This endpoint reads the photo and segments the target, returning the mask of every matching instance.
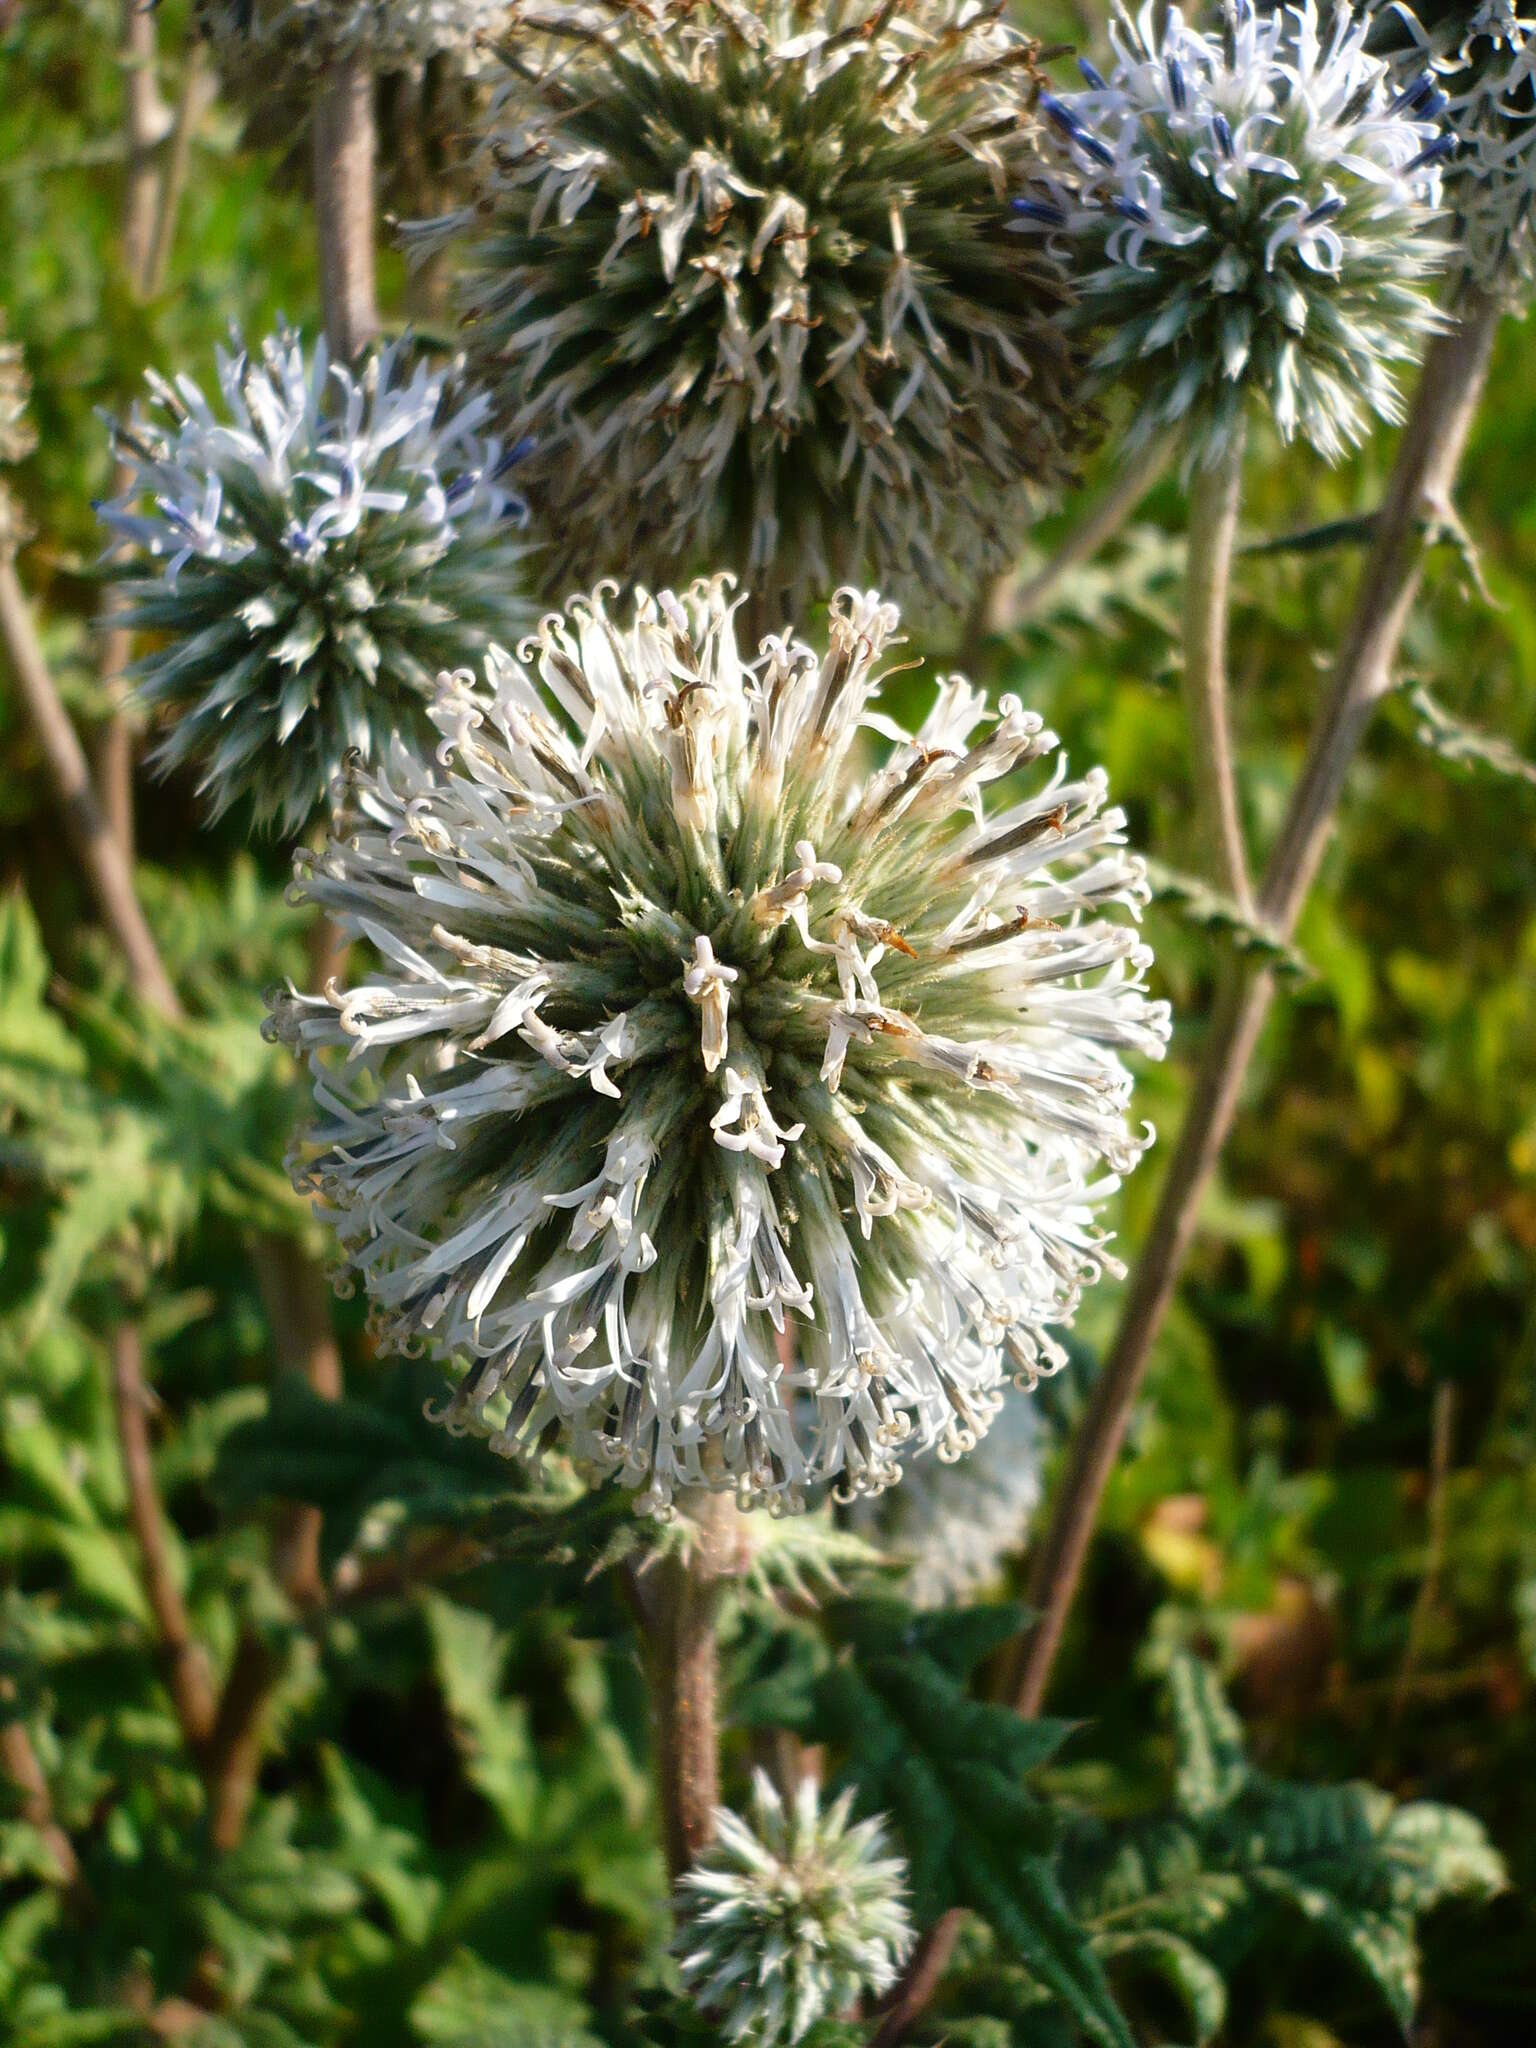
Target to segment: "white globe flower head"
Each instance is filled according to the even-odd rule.
[[[1457,143],[1445,169],[1445,194],[1459,270],[1482,290],[1517,303],[1529,295],[1536,270],[1536,8],[1509,0],[1422,0],[1412,9],[1402,0],[1376,0],[1374,41],[1385,54],[1396,55],[1404,92],[1443,101],[1445,122]]]
[[[1128,1127],[1128,1053],[1161,1054],[1169,1015],[1143,986],[1150,957],[1130,923],[1147,891],[1101,773],[1031,775],[1058,742],[1011,696],[996,714],[961,676],[945,677],[915,734],[873,708],[900,620],[875,593],[839,592],[822,656],[785,631],[740,654],[727,576],[609,615],[603,590],[546,619],[518,656],[492,655],[485,678],[446,677],[433,715],[446,737],[437,774],[400,746],[353,786],[350,814],[299,890],[377,948],[383,971],[350,990],[276,1000],[274,1029],[313,1062],[319,1119],[298,1176],[329,1211],[387,1338],[468,1363],[445,1418],[512,1454],[560,1441],[592,1476],[618,1475],[663,1510],[677,1488],[735,1488],[745,1500],[798,1507],[810,1486],[879,1490],[915,1451],[959,1455],[992,1424],[1006,1383],[1054,1369],[1062,1354],[1051,1332],[1108,1264],[1094,1213],[1147,1141]],[[889,743],[882,766],[868,765],[868,735]]]
[[[873,1819],[850,1825],[848,1793],[823,1812],[814,1780],[805,1779],[786,1802],[760,1770],[754,1774],[751,1823],[721,1808],[716,1814],[717,1839],[680,1883],[678,1948],[683,1981],[702,2010],[717,2016],[724,2039],[758,2048],[792,2048],[820,2018],[836,2015],[858,1998],[887,1990],[912,1946],[913,1932],[904,1898],[907,1872],[903,1860],[888,1853],[883,1823]]]
[[[372,352],[355,373],[330,360],[323,340],[308,361],[298,335],[283,329],[252,355],[239,345],[218,354],[219,412],[185,374],[171,383],[150,372],[151,410],[114,429],[114,450],[132,473],[125,494],[100,510],[105,524],[128,548],[125,622],[161,637],[131,671],[139,701],[165,723],[155,762],[166,771],[193,762],[214,815],[248,797],[258,818],[295,832],[317,811],[350,752],[374,759],[396,727],[436,738],[426,716],[438,673],[523,630],[530,618],[520,576],[526,508],[507,478],[513,459],[485,432],[487,401],[462,390],[456,369],[431,369],[398,344]]]
[[[1441,164],[1452,148],[1435,95],[1400,91],[1386,62],[1366,51],[1368,20],[1341,3],[1323,26],[1314,0],[1257,13],[1249,0],[1229,0],[1219,31],[1206,33],[1151,0],[1135,20],[1120,13],[1109,28],[1116,61],[1108,79],[1084,63],[1085,89],[1042,101],[1068,166],[1057,204],[1020,203],[1020,228],[1078,241],[1083,318],[1103,337],[1091,366],[1100,383],[1125,378],[1139,394],[1132,444],[1177,427],[1191,456],[1215,467],[1232,445],[1252,396],[1264,402],[1284,440],[1300,436],[1331,461],[1362,437],[1372,417],[1402,416],[1394,365],[1414,360],[1439,321],[1428,289],[1448,250],[1436,230]]]
[[[906,1568],[901,1590],[914,1607],[927,1610],[962,1603],[990,1589],[1010,1559],[1022,1553],[1031,1519],[1040,1502],[1046,1442],[1034,1404],[1026,1399],[1008,1399],[990,1431],[967,1457],[957,1461],[917,1460],[910,1466],[902,1485],[879,1501],[871,1526],[885,1550]]]

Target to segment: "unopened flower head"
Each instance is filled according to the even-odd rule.
[[[425,716],[437,674],[524,630],[531,617],[520,590],[522,500],[510,489],[502,444],[484,434],[487,400],[463,393],[456,373],[412,363],[399,345],[373,352],[356,375],[329,361],[323,341],[308,362],[297,335],[280,331],[254,357],[238,346],[218,354],[219,412],[185,374],[170,384],[152,372],[150,413],[115,429],[116,452],[133,470],[128,490],[101,515],[135,554],[126,575],[127,622],[162,638],[132,671],[140,700],[167,722],[156,760],[166,769],[193,762],[215,813],[248,796],[258,817],[296,830],[316,811],[349,752],[373,758],[397,726],[435,738]]]
[[[721,1808],[716,1814],[717,1838],[680,1882],[679,1969],[700,2009],[717,2017],[724,2039],[758,2048],[792,2048],[820,2018],[837,2016],[858,1998],[886,1991],[912,1946],[913,1931],[905,1903],[906,1865],[888,1852],[883,1824],[876,1819],[850,1824],[848,1793],[823,1812],[814,1780],[803,1779],[791,1800],[783,1800],[760,1770],[754,1775],[751,1822]]]
[[[1220,28],[1208,34],[1150,0],[1134,21],[1122,13],[1109,29],[1116,62],[1108,80],[1085,63],[1085,89],[1043,102],[1069,167],[1057,214],[1021,211],[1021,229],[1072,235],[1083,248],[1083,315],[1103,337],[1092,364],[1099,380],[1127,379],[1140,392],[1132,443],[1178,428],[1191,458],[1215,464],[1232,444],[1251,394],[1262,398],[1284,439],[1300,435],[1331,461],[1362,437],[1372,416],[1401,417],[1393,366],[1414,359],[1438,321],[1427,288],[1447,251],[1436,231],[1441,163],[1451,148],[1436,95],[1402,91],[1385,63],[1366,51],[1367,20],[1341,3],[1322,24],[1314,0],[1257,13],[1249,0],[1229,0]]]
[[[1420,0],[1412,9],[1402,0],[1377,0],[1373,44],[1397,58],[1403,91],[1445,100],[1444,118],[1458,145],[1445,167],[1445,193],[1458,267],[1482,289],[1517,300],[1527,297],[1536,272],[1536,8],[1506,0]]]
[[[447,677],[434,714],[447,739],[438,776],[401,748],[355,786],[350,815],[301,892],[378,948],[383,972],[344,993],[278,999],[275,1029],[314,1061],[319,1120],[304,1171],[368,1285],[382,1336],[468,1362],[446,1418],[513,1454],[559,1440],[592,1476],[619,1475],[663,1509],[677,1487],[735,1487],[745,1499],[795,1507],[817,1481],[878,1490],[915,1451],[959,1455],[991,1425],[1010,1377],[1028,1381],[1061,1360],[1052,1334],[1107,1263],[1094,1211],[1146,1142],[1127,1127],[1127,1050],[1159,1054],[1169,1019],[1142,986],[1149,956],[1126,919],[1146,892],[1101,774],[1039,773],[1057,740],[1012,697],[995,714],[963,677],[946,677],[915,735],[871,707],[897,636],[898,612],[873,594],[839,593],[821,657],[786,631],[743,660],[724,576],[610,617],[603,591],[546,620],[516,660],[493,654],[485,682]],[[890,741],[884,766],[866,768],[867,733]],[[982,797],[1005,777],[1008,796],[987,816]]]
[[[1005,24],[1001,0],[766,0],[754,10],[730,0],[702,0],[657,25],[639,9],[623,34],[599,24],[579,43],[503,87],[483,138],[474,203],[416,231],[425,246],[463,234],[471,357],[498,397],[505,432],[539,442],[528,489],[556,540],[547,565],[555,591],[610,569],[658,582],[685,565],[734,568],[797,599],[856,573],[896,588],[916,581],[949,603],[949,568],[974,570],[1015,543],[1027,488],[1056,480],[1077,424],[1074,365],[1060,319],[1067,292],[1056,256],[1007,233],[1009,202],[1041,169],[1032,44]]]
[[[1006,1401],[993,1427],[970,1455],[959,1461],[919,1460],[912,1465],[901,1486],[878,1502],[871,1527],[885,1550],[906,1568],[901,1588],[906,1598],[917,1608],[937,1608],[974,1598],[993,1586],[1008,1560],[1022,1553],[1030,1520],[1040,1501],[1045,1441],[1035,1404],[1021,1398]]]

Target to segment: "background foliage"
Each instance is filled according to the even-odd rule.
[[[1004,1729],[970,1687],[1012,1614],[918,1624],[883,1596],[811,1613],[767,1573],[730,1622],[730,1782],[784,1725],[798,1728],[907,1828],[921,1915],[961,1902],[980,1912],[930,2027],[952,2043],[1205,2039],[1304,2048],[1398,2039],[1417,1984],[1405,1922],[1446,1893],[1491,1891],[1497,1868],[1455,1806],[1484,1822],[1512,1881],[1491,1903],[1444,1902],[1422,1923],[1422,2043],[1529,2039],[1536,1990],[1536,793],[1529,780],[1435,752],[1405,692],[1375,729],[1273,1023],[1098,1542],[1047,1723]],[[71,868],[27,732],[0,696],[0,1716],[25,1730],[81,1867],[65,1885],[34,1804],[0,1789],[0,2039],[42,2048],[86,2041],[556,2045],[676,2040],[639,1668],[613,1576],[586,1567],[623,1542],[613,1502],[505,1493],[503,1468],[419,1423],[435,1375],[371,1357],[357,1304],[338,1305],[348,1397],[337,1411],[272,1375],[269,1323],[247,1247],[311,1230],[281,1171],[293,1078],[256,1032],[263,986],[305,970],[283,846],[200,825],[186,783],[141,793],[140,887],[193,1021],[155,1025],[130,1005]],[[0,8],[0,301],[33,373],[39,444],[15,480],[36,537],[20,562],[65,699],[86,729],[107,711],[94,660],[98,498],[109,478],[99,407],[124,407],[146,363],[204,369],[232,317],[252,330],[316,304],[304,199],[216,108],[200,141],[167,291],[140,306],[119,273],[117,10],[105,0]],[[1138,843],[1173,871],[1190,864],[1186,769],[1170,632],[1184,507],[1166,483],[1102,562],[1067,579],[1043,618],[965,650],[995,686],[1017,690],[1110,778]],[[1488,594],[1453,544],[1437,549],[1408,667],[1444,709],[1536,754],[1536,401],[1526,328],[1508,322],[1458,499]],[[130,1312],[145,1346],[156,1475],[192,1627],[221,1678],[243,1657],[258,1696],[259,1778],[239,1846],[214,1844],[202,1780],[170,1710],[137,1561],[109,1392],[112,1334]],[[1265,547],[1240,564],[1235,669],[1249,821],[1262,842],[1294,770],[1358,553],[1347,526],[1326,545]],[[1258,541],[1369,513],[1391,452],[1382,439],[1341,470],[1256,450],[1246,522]],[[1224,933],[1170,900],[1151,933],[1179,1025],[1171,1063],[1146,1081],[1148,1114],[1173,1128]],[[295,1603],[273,1573],[271,1536],[296,1496],[324,1505],[325,1601]],[[1043,1396],[1058,1431],[1070,1418],[1116,1310],[1108,1287],[1082,1317],[1072,1370]],[[186,10],[166,0],[158,24],[174,90]],[[1156,1162],[1129,1189],[1122,1232],[1135,1245]],[[1031,16],[1041,35],[1092,26]],[[1041,554],[1073,511],[1028,541]]]

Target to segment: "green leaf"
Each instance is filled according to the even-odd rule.
[[[970,1667],[1016,1632],[1021,1613],[1009,1607],[933,1616],[916,1615],[891,1600],[842,1604],[827,1617],[843,1651],[812,1686],[808,1731],[844,1752],[843,1781],[854,1786],[863,1810],[890,1815],[908,1856],[914,1910],[928,1924],[953,1906],[979,1912],[1028,1968],[1065,2004],[1089,2038],[1110,2048],[1131,2048],[1131,2037],[1087,1938],[1065,1905],[1050,1864],[1058,1830],[1051,1809],[1023,1783],[1028,1773],[1053,1756],[1074,1729],[1069,1722],[1021,1719],[1013,1710],[971,1699],[963,1680]]]
[[[581,2001],[558,1988],[517,1982],[502,1975],[468,1949],[461,1949],[410,2005],[409,2020],[417,2038],[439,2048],[604,2048],[600,2040],[586,2025],[588,2014]]]
[[[1175,1659],[1170,1672],[1170,1698],[1178,1750],[1176,1790],[1181,1811],[1196,1816],[1221,1811],[1244,1789],[1250,1776],[1241,1724],[1227,1702],[1214,1668],[1193,1657],[1181,1656]]]
[[[528,1839],[537,1811],[539,1783],[524,1703],[505,1698],[499,1689],[508,1645],[489,1618],[432,1593],[424,1602],[437,1675],[469,1777],[516,1840]]]

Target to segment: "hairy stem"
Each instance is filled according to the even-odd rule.
[[[179,1003],[137,899],[131,869],[98,804],[87,763],[76,732],[56,692],[11,554],[0,548],[0,638],[14,676],[21,705],[39,745],[58,800],[66,832],[105,925],[122,954],[135,993],[150,1007],[170,1017],[179,1014]]]
[[[1246,916],[1251,910],[1251,891],[1239,808],[1229,723],[1226,660],[1231,569],[1240,503],[1244,434],[1238,430],[1215,468],[1197,467],[1191,486],[1183,613],[1183,688],[1193,767],[1195,818],[1207,874],[1235,901]]]
[[[1374,710],[1392,686],[1393,663],[1421,576],[1426,529],[1448,509],[1450,489],[1483,386],[1499,311],[1493,302],[1473,293],[1455,330],[1431,344],[1340,653],[1260,891],[1257,913],[1284,938],[1292,934],[1324,853],[1347,774]],[[1110,1474],[1196,1225],[1201,1201],[1232,1124],[1249,1060],[1272,999],[1274,982],[1265,970],[1237,961],[1227,969],[1219,987],[1185,1121],[1165,1177],[1148,1238],[1129,1288],[1118,1331],[1073,1444],[1048,1528],[1034,1560],[1027,1598],[1040,1617],[1022,1647],[1015,1674],[1019,1711],[1033,1715],[1041,1705]]]
[[[333,357],[350,363],[375,339],[379,329],[375,264],[375,184],[376,139],[372,71],[366,52],[360,50],[333,62],[322,75],[313,113],[313,180],[325,329]]]
[[[256,1270],[259,1290],[273,1336],[276,1372],[297,1375],[322,1399],[337,1400],[342,1392],[342,1363],[331,1320],[329,1290],[323,1276],[295,1239],[268,1234],[259,1240]],[[312,1606],[323,1600],[326,1590],[319,1557],[323,1512],[314,1506],[296,1504],[285,1513],[278,1531],[276,1569],[284,1588],[299,1605]]]
[[[155,1625],[161,1664],[182,1733],[192,1755],[205,1757],[218,1710],[213,1683],[202,1647],[194,1638],[167,1545],[164,1519],[155,1479],[147,1420],[149,1395],[143,1376],[142,1355],[137,1331],[126,1321],[117,1326],[111,1336],[111,1376],[114,1412],[130,1514],[140,1557],[140,1576]]]
[[[641,1648],[651,1699],[656,1774],[664,1847],[671,1877],[675,1883],[714,1836],[714,1811],[719,1803],[716,1618],[723,1582],[744,1567],[745,1524],[731,1494],[704,1493],[684,1502],[683,1511],[693,1524],[693,1537],[682,1556],[668,1557],[634,1576],[632,1585],[641,1633]]]

